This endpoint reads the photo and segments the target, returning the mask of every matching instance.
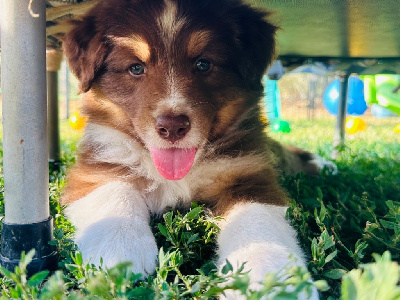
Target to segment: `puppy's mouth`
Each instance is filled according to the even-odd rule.
[[[192,167],[197,152],[197,148],[151,148],[150,150],[154,165],[158,171],[165,179],[170,180],[179,180],[185,177],[189,172]]]

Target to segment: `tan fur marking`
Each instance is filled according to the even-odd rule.
[[[102,93],[95,87],[85,94],[84,97],[83,108],[82,106],[83,111],[89,118],[88,122],[108,126],[112,128],[115,128],[129,134],[133,132],[131,121],[124,111],[116,105],[107,99],[107,97]]]
[[[219,110],[217,115],[218,121],[218,122],[215,126],[213,133],[216,137],[217,136],[223,133],[226,129],[229,124],[232,124],[232,119],[233,121],[238,114],[238,113],[242,111],[243,107],[242,106],[244,102],[244,99],[240,98],[239,99],[229,102],[223,107]]]
[[[221,172],[216,172],[212,182],[204,186],[198,188],[195,198],[200,202],[204,202],[209,204],[216,215],[225,215],[233,205],[239,202],[248,202],[254,201],[282,206],[287,204],[287,197],[284,191],[280,187],[277,182],[276,172],[273,167],[267,156],[251,155],[246,155],[235,159],[229,158],[226,162],[222,160],[218,160],[208,163],[207,167],[214,171],[219,169]],[[227,167],[221,168],[222,164]]]
[[[121,174],[120,172],[106,164],[93,164],[91,165],[83,163],[77,163],[69,172],[68,178],[66,187],[64,191],[64,197],[62,197],[62,204],[68,204],[78,200],[93,191],[97,188],[108,183],[116,180],[120,180],[119,178]],[[119,167],[119,171],[123,169]]]
[[[218,159],[214,161],[207,162],[199,174],[199,175],[196,174],[199,178],[208,176],[212,178],[212,183],[210,184],[200,186],[200,191],[197,196],[205,199],[217,197],[223,190],[232,185],[237,178],[242,176],[244,177],[254,175],[262,172],[266,161],[264,157],[255,155],[249,155],[238,158],[234,158]],[[222,169],[221,166],[225,166]]]
[[[88,150],[84,153],[79,154],[80,161],[73,167],[70,170],[67,177],[67,184],[64,190],[64,195],[61,200],[62,205],[69,204],[82,198],[101,186],[114,181],[123,181],[131,183],[137,190],[145,190],[151,185],[150,181],[142,177],[139,177],[131,172],[129,168],[119,165],[104,163],[85,163],[90,160],[90,158],[93,151]]]
[[[127,37],[123,37],[109,36],[110,39],[118,45],[120,45],[131,49],[134,53],[141,61],[146,62],[150,60],[151,54],[150,46],[144,38],[138,35],[132,34],[131,36]]]
[[[206,46],[209,43],[211,35],[211,32],[210,32],[206,30],[200,30],[202,31],[197,31],[191,34],[188,44],[188,55],[191,57],[197,57]]]

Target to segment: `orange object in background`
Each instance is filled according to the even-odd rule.
[[[70,116],[69,120],[69,124],[72,128],[76,130],[80,130],[84,128],[86,125],[87,116],[82,115],[80,112],[75,112]]]
[[[346,118],[346,123],[345,128],[346,132],[350,134],[354,134],[360,131],[362,131],[366,130],[366,124],[364,120],[363,120],[359,117],[355,117],[351,116]]]

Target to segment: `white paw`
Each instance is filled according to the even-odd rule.
[[[217,240],[219,248],[218,249],[219,259],[218,264],[221,271],[226,259],[232,264],[233,271],[237,271],[243,263],[246,263],[243,271],[248,273],[250,280],[249,288],[254,291],[260,291],[263,287],[262,283],[268,273],[281,271],[283,267],[288,267],[292,264],[301,266],[305,265],[302,252],[297,243],[296,234],[294,230],[285,219],[285,209],[287,208],[257,203],[241,203],[235,205],[220,224],[221,230]],[[246,297],[239,292],[231,290],[225,290],[225,296],[221,296],[222,299],[246,299]],[[310,299],[318,299],[318,294],[316,289]],[[296,260],[291,263],[290,256],[292,254]],[[273,295],[266,295],[266,299],[272,299]]]
[[[249,289],[253,291],[259,291],[263,288],[263,284],[266,274],[273,272],[281,271],[284,266],[288,267],[299,264],[303,266],[303,262],[299,259],[289,264],[290,260],[287,254],[287,249],[274,246],[259,244],[252,244],[230,254],[227,259],[231,264],[233,268],[233,271],[237,271],[244,261],[247,261],[242,272],[246,273],[248,272],[250,279]],[[225,290],[223,295],[220,296],[220,299],[233,300],[245,300],[247,297],[237,290]],[[317,289],[313,286],[310,297],[305,291],[301,291],[298,295],[298,300],[319,300],[319,294]],[[272,288],[269,294],[262,297],[261,300],[275,299],[276,291]],[[288,285],[285,290],[288,292],[292,292],[297,286]],[[281,281],[287,280],[287,276],[282,276]],[[229,281],[224,284],[221,287],[228,285],[233,282]]]
[[[99,266],[101,257],[105,268],[112,267],[121,262],[132,262],[132,271],[135,273],[141,273],[143,278],[155,271],[157,260],[158,251],[155,239],[148,224],[140,221],[132,222],[132,220],[126,220],[119,218],[110,218],[102,220],[88,227],[82,233],[78,230],[75,241],[76,242],[84,260]]]
[[[223,295],[220,295],[219,298],[221,300],[245,300],[248,298],[247,297],[237,290],[226,290]],[[312,293],[311,297],[302,292],[298,295],[298,300],[319,300],[319,296],[318,291],[314,288],[312,292]],[[272,295],[268,296],[264,296],[259,300],[270,300],[276,298]],[[287,289],[288,292],[290,292],[290,289]]]
[[[219,295],[219,300],[246,300],[247,297],[240,292],[241,291],[235,290],[225,290],[223,294]]]
[[[234,251],[228,255],[227,259],[231,264],[233,268],[233,271],[237,271],[242,264],[245,263],[243,271],[245,273],[249,272],[250,282],[249,288],[256,291],[260,290],[262,286],[262,282],[266,274],[272,272],[277,272],[289,262],[289,253],[287,248],[275,244],[259,243],[253,243]],[[218,265],[222,266],[222,260]]]
[[[103,185],[84,197],[74,202],[67,207],[65,211],[68,217],[76,228],[75,241],[85,260],[96,265],[100,265],[100,257],[103,261],[103,266],[108,267],[112,267],[121,262],[132,262],[133,265],[132,270],[136,273],[141,273],[143,277],[154,272],[156,265],[158,251],[157,246],[149,225],[149,214],[148,209],[139,192],[135,190],[133,186],[125,182],[116,181]]]
[[[312,155],[314,156],[313,160],[310,160],[309,163],[316,165],[320,171],[321,172],[325,172],[329,174],[336,175],[338,174],[338,170],[337,166],[334,162],[327,160],[320,156],[315,154]]]

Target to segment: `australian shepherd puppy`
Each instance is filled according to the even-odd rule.
[[[63,48],[71,69],[78,78],[83,96],[83,111],[89,117],[76,164],[70,171],[63,199],[67,215],[76,228],[75,240],[84,258],[98,264],[101,256],[106,267],[122,261],[131,261],[135,272],[150,274],[155,270],[158,251],[155,240],[149,225],[150,216],[162,214],[168,206],[189,205],[193,201],[204,203],[213,214],[224,217],[217,243],[218,263],[220,267],[227,258],[235,268],[245,262],[254,286],[268,272],[278,270],[288,263],[290,254],[295,255],[298,264],[304,265],[303,254],[297,243],[295,232],[285,219],[287,196],[278,183],[278,171],[318,173],[320,166],[315,155],[296,149],[287,149],[266,136],[260,101],[263,97],[262,77],[274,56],[274,38],[276,27],[266,20],[267,14],[234,0],[103,0],[82,18],[74,22],[72,30],[64,36]]]

